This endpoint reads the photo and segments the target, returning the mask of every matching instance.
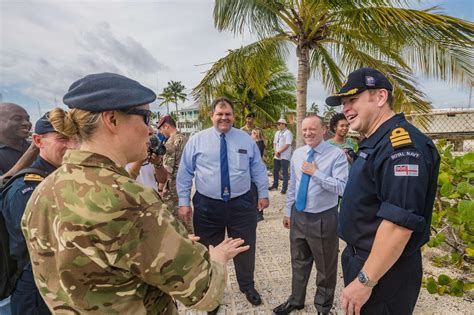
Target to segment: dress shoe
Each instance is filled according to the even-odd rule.
[[[273,186],[268,189],[270,191],[274,191],[278,189],[278,187],[275,187]]]
[[[281,193],[281,194],[285,195],[286,194],[286,190],[282,190]]]
[[[273,309],[273,313],[277,314],[278,315],[284,315],[288,314],[294,310],[300,310],[304,308],[304,305],[292,305],[287,301]]]
[[[219,305],[213,310],[206,313],[209,315],[215,315],[217,314],[220,307],[220,305]]]
[[[259,294],[255,289],[256,288],[252,288],[245,291],[241,290],[245,295],[247,300],[253,305],[256,306],[261,304],[262,302],[261,298]]]
[[[327,312],[319,312],[318,310],[318,315],[328,315],[331,313]]]

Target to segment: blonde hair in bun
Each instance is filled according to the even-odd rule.
[[[70,137],[77,136],[82,141],[90,139],[96,128],[101,114],[100,112],[91,112],[78,109],[72,109],[68,111],[63,110],[62,108],[57,107],[49,112],[49,119],[54,129],[63,134]]]

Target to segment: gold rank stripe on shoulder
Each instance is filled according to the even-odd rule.
[[[29,173],[25,175],[24,178],[25,181],[33,181],[40,182],[45,179],[41,176],[36,174]]]
[[[393,130],[390,137],[390,140],[393,148],[396,148],[407,145],[412,143],[411,139],[408,133],[404,128],[400,127],[398,127]]]

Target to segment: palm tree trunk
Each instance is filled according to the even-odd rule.
[[[296,105],[297,115],[296,146],[299,147],[304,144],[303,139],[301,128],[302,122],[306,114],[307,98],[308,72],[309,74],[309,49],[306,47],[300,47],[297,55],[298,61],[297,88],[296,100],[297,106]]]
[[[178,104],[179,103],[175,102],[176,112],[176,117],[178,117]]]
[[[169,104],[168,103],[166,104],[167,110],[167,115],[171,114],[170,113],[169,108]]]

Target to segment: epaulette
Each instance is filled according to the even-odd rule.
[[[33,182],[40,182],[44,180],[44,177],[41,176],[37,174],[31,173],[27,173],[26,175],[25,173],[24,179],[25,183],[26,181]]]
[[[393,148],[396,149],[407,146],[412,144],[412,141],[408,132],[402,127],[398,127],[394,129],[393,129],[390,136],[390,141]]]

